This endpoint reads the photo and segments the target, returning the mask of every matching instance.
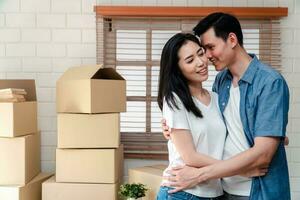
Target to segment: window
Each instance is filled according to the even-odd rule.
[[[122,142],[125,147],[125,156],[131,158],[167,158],[167,143],[162,134],[160,121],[162,117],[156,101],[158,86],[158,81],[160,57],[161,52],[164,45],[169,38],[176,33],[181,32],[191,32],[201,17],[197,11],[197,16],[179,16],[174,17],[156,16],[150,17],[136,16],[102,16],[96,6],[97,18],[97,63],[104,63],[104,67],[113,67],[126,79],[127,85],[127,113],[121,113],[121,134]],[[255,53],[260,59],[274,67],[280,69],[281,62],[280,51],[280,38],[279,21],[274,19],[250,19],[241,19],[241,23],[244,35],[244,45],[249,53]],[[204,87],[211,90],[216,73],[213,66],[209,66],[209,78]],[[160,9],[155,6],[154,10]],[[202,16],[206,15],[204,12]]]

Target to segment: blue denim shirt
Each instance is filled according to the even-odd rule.
[[[280,137],[281,141],[268,169],[268,173],[264,176],[260,177],[256,177],[252,179],[252,185],[250,195],[250,200],[290,200],[290,192],[288,168],[285,149],[283,141],[286,134],[286,128],[288,121],[289,99],[289,91],[285,80],[279,73],[259,61],[255,55],[249,55],[253,58],[243,76],[238,82],[240,91],[240,114],[244,132],[250,147],[254,146],[254,141],[255,137],[267,136],[276,137]],[[219,104],[221,112],[223,113],[229,99],[230,89],[232,80],[232,76],[228,69],[225,69],[217,75],[216,79],[213,86],[213,90],[219,94]]]

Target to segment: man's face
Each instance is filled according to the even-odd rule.
[[[215,32],[213,28],[211,28],[201,35],[201,42],[204,47],[206,51],[206,55],[208,58],[212,63],[217,71],[220,71],[229,66],[231,62],[232,58],[232,50],[230,42],[228,40],[226,41],[219,37],[216,37]]]

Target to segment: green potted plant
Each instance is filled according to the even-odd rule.
[[[122,184],[120,187],[119,193],[124,199],[129,200],[135,200],[140,199],[140,198],[145,196],[146,191],[148,190],[144,184],[138,183],[127,184],[129,183],[125,184]]]

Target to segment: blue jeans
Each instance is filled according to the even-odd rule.
[[[224,194],[220,200],[249,200],[249,197],[247,196],[241,196],[229,194],[225,192],[224,193]]]
[[[155,200],[216,200],[219,198],[209,198],[199,197],[183,191],[181,191],[174,193],[170,194],[167,192],[173,188],[167,187],[165,187],[161,186],[159,191],[157,195],[157,199]]]

